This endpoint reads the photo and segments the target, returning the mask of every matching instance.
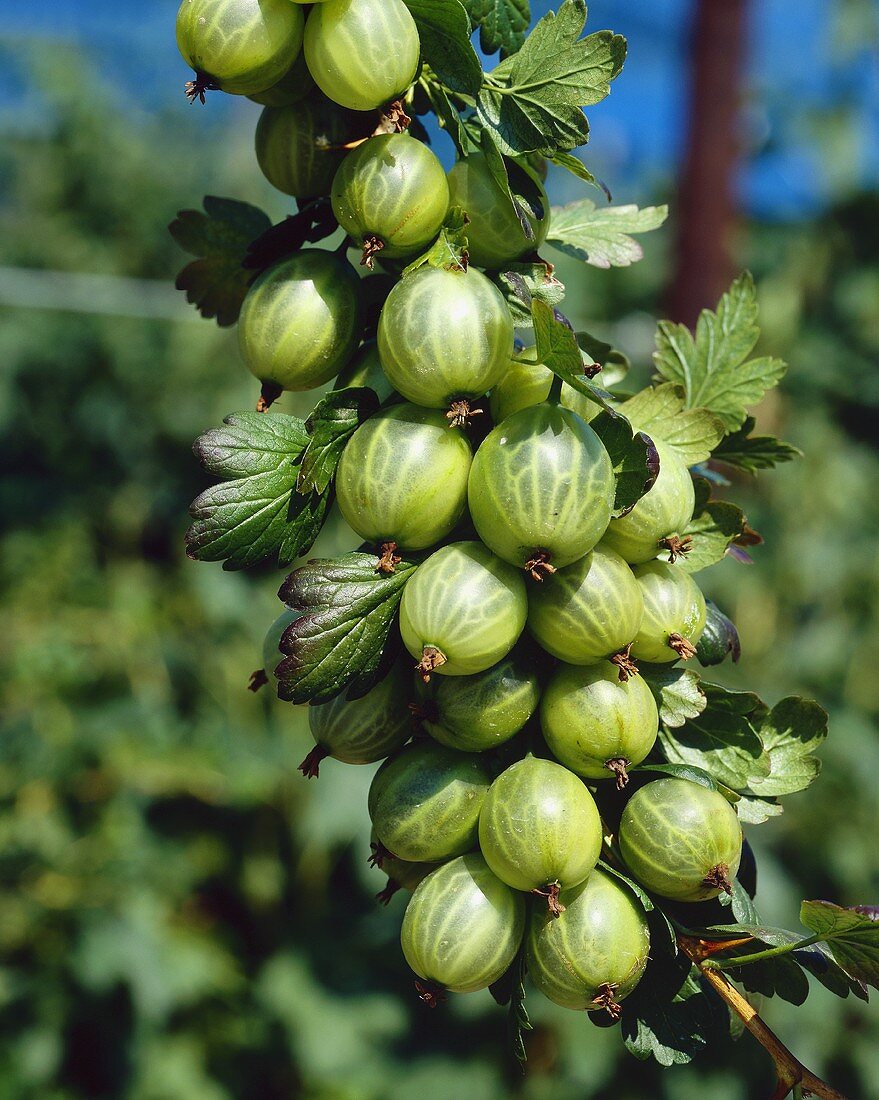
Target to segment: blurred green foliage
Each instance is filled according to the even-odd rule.
[[[195,435],[256,398],[230,335],[180,310],[179,319],[151,320],[0,306],[0,425],[2,732],[0,739],[0,1096],[24,1100],[176,1100],[445,1098],[456,1092],[469,1100],[635,1098],[742,1100],[769,1092],[771,1072],[764,1052],[747,1038],[690,1067],[664,1071],[625,1056],[615,1034],[531,996],[530,1062],[524,1079],[503,1052],[504,1016],[485,993],[457,999],[432,1014],[415,1001],[396,940],[404,899],[381,911],[371,899],[384,878],[368,868],[367,769],[325,764],[319,782],[307,785],[294,768],[310,744],[300,711],[245,690],[267,626],[279,610],[277,571],[244,576],[189,562],[182,553],[186,506],[205,483],[189,448]],[[879,399],[879,198],[864,195],[809,226],[749,229],[740,250],[761,284],[766,347],[793,364],[782,394],[760,411],[761,423],[805,449],[807,459],[731,489],[768,540],[752,569],[726,561],[705,576],[708,591],[739,624],[745,650],[741,665],[721,675],[775,700],[789,693],[813,694],[833,712],[822,782],[789,802],[784,816],[751,832],[762,870],[759,899],[767,920],[791,925],[800,897],[826,897],[848,904],[877,899],[875,850],[879,633],[879,507],[875,415]],[[249,149],[256,111],[242,103],[233,127],[217,130],[207,114],[151,117],[119,108],[78,56],[56,51],[35,61],[33,81],[44,99],[44,128],[6,135],[0,147],[0,236],[6,265],[166,279],[185,262],[164,229],[179,207],[197,207],[204,191],[264,202],[275,218],[284,210],[260,180]],[[772,1002],[765,1016],[802,1058],[853,1097],[879,1096],[879,1023],[871,1010],[818,989],[801,1010]],[[661,240],[648,242],[649,261],[624,272],[596,273],[560,261],[573,318],[628,348],[646,375],[653,326],[668,268]],[[348,538],[339,523],[322,536],[318,551],[341,550]]]

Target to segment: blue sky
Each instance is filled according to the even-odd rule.
[[[853,16],[845,23],[838,18],[839,0],[752,0],[749,32],[748,93],[742,128],[748,156],[739,183],[744,204],[757,216],[769,219],[795,218],[821,207],[838,188],[875,184],[879,173],[879,54]],[[685,58],[693,0],[592,0],[588,25],[593,29],[608,26],[630,39],[629,60],[609,99],[591,112],[593,138],[585,159],[598,174],[613,181],[619,197],[644,202],[674,176],[684,137],[686,79]],[[0,0],[1,41],[33,36],[76,41],[93,51],[107,71],[118,71],[152,103],[174,96],[186,72],[174,46],[173,29],[177,0],[142,0],[136,3],[102,0]],[[847,120],[830,149],[816,146],[812,129],[817,118],[842,112]],[[10,122],[9,103],[15,103],[17,119],[26,119],[12,73],[0,77],[0,122]],[[548,0],[532,0],[535,17],[551,6]]]

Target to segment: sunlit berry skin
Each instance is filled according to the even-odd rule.
[[[263,273],[250,288],[242,306],[238,326],[239,348],[248,370],[263,382],[275,383],[283,389],[299,391],[311,389],[330,380],[349,360],[360,338],[361,326],[360,281],[351,265],[333,253],[317,250],[304,250],[288,260],[280,262]]]
[[[578,560],[544,579],[542,584],[529,586],[528,631],[547,652],[570,664],[589,664],[618,653],[633,641],[640,627],[643,616],[643,600],[639,586],[627,563],[602,542]]]
[[[453,400],[478,398],[500,379],[508,365],[513,348],[514,331],[509,310],[497,287],[480,272],[472,268],[465,273],[425,265],[402,278],[391,291],[382,310],[378,332],[378,344],[383,368],[393,386],[410,401],[433,408],[448,408]]]
[[[348,111],[319,95],[313,95],[295,104],[277,107],[268,106],[263,110],[256,128],[255,149],[258,163],[264,175],[274,187],[288,195],[304,200],[326,195],[338,169],[346,155],[345,144],[359,136],[365,136],[369,131],[370,124],[363,115]]]
[[[602,541],[631,564],[640,564],[656,558],[662,549],[661,541],[671,536],[683,534],[692,518],[695,505],[694,483],[687,467],[674,448],[657,441],[655,445],[660,458],[660,470],[655,484],[626,515],[612,520]]]
[[[493,178],[485,157],[479,153],[471,153],[468,157],[460,159],[448,174],[451,203],[464,208],[470,220],[467,230],[470,261],[477,266],[495,270],[538,250],[545,241],[549,226],[549,201],[542,183],[534,179],[512,161],[508,163],[508,173],[513,190],[527,192],[535,213],[526,215],[534,236],[528,238],[512,205]]]
[[[287,0],[183,0],[177,14],[176,28],[177,44],[182,56],[195,72],[210,79],[221,89],[230,94],[249,95],[266,91],[280,80],[294,63],[302,47],[304,21],[302,11]]]
[[[706,606],[704,596],[695,581],[679,564],[670,564],[660,561],[653,561],[634,567],[633,571],[639,585],[644,603],[644,615],[632,649],[633,659],[652,663],[672,663],[683,655],[679,638],[693,647],[698,642],[706,623]]]
[[[420,706],[421,726],[439,743],[465,752],[482,752],[505,743],[523,728],[536,710],[540,696],[539,680],[531,661],[515,650],[497,664],[481,673],[464,677],[437,677],[431,684],[429,693]]]
[[[540,553],[556,568],[563,568],[587,554],[604,534],[611,516],[616,491],[612,463],[599,437],[577,414],[550,402],[523,410],[507,418],[488,435],[474,457],[468,492],[470,512],[479,537],[504,560],[522,568]]]
[[[424,250],[436,237],[444,221],[448,206],[448,187],[442,165],[434,153],[422,142],[403,133],[374,136],[346,154],[332,180],[331,198],[333,210],[340,225],[358,245],[380,247],[381,258],[412,257]]]
[[[603,832],[600,817],[593,798],[581,779],[560,764],[528,755],[505,770],[494,781],[482,805],[479,824],[480,849],[493,872],[508,885],[522,891],[534,891],[554,887],[561,889],[579,885],[596,866],[601,851]]]
[[[412,734],[411,716],[407,703],[407,697],[410,677],[401,665],[396,664],[386,677],[361,698],[349,700],[343,693],[326,703],[308,706],[309,726],[316,745],[329,756],[344,763],[363,765],[381,760],[402,747]]]
[[[543,403],[547,400],[555,376],[551,370],[537,360],[536,348],[531,347],[517,353],[510,362],[508,369],[492,389],[490,396],[490,410],[493,422],[497,424],[522,409]],[[560,404],[577,413],[588,422],[602,410],[598,405],[564,382],[561,389]]]
[[[451,992],[465,993],[487,988],[504,974],[514,959],[521,943],[526,919],[525,899],[494,876],[482,856],[474,852],[448,862],[427,876],[416,888],[406,910],[401,931],[401,944],[408,965],[422,980]]]
[[[527,596],[522,575],[477,542],[460,542],[443,547],[429,557],[406,584],[400,606],[400,628],[405,646],[416,660],[423,657],[425,648],[433,647],[440,651],[445,661],[433,670],[444,676],[468,676],[484,671],[504,658],[522,634],[527,612]]]
[[[341,105],[354,110],[371,110],[385,105],[407,90],[415,77],[419,63],[420,43],[416,24],[403,0],[324,0],[310,11],[305,30],[304,51],[310,72],[325,95]]]
[[[420,550],[435,544],[452,531],[466,508],[468,476],[472,458],[471,447],[461,430],[450,427],[444,413],[404,402],[382,410],[359,427],[345,446],[336,474],[336,495],[342,516],[359,536],[370,543],[396,542],[401,549]]]
[[[657,706],[650,688],[640,675],[620,682],[618,666],[604,661],[596,664],[583,666],[561,665],[551,676],[541,699],[541,725],[547,745],[558,760],[580,776],[591,779],[625,778],[628,767],[641,763],[647,757],[657,738],[659,721]]]
[[[603,1007],[601,1000],[604,987],[609,987],[615,1002],[620,1002],[632,992],[646,969],[650,945],[649,928],[644,910],[631,890],[617,878],[597,868],[584,883],[561,893],[559,900],[565,910],[556,918],[543,907],[533,905],[525,940],[525,950],[528,973],[536,988],[555,1003],[570,1009],[594,1011]]]
[[[738,870],[742,848],[742,832],[736,812],[719,792],[684,779],[666,777],[647,784],[634,793],[623,811],[618,836],[621,854],[633,876],[650,891],[680,902],[699,902],[717,897],[724,888],[719,879],[731,880]]]
[[[490,784],[490,775],[484,762],[476,755],[455,752],[428,740],[411,743],[384,764],[374,777],[369,796],[369,810],[376,834],[386,849],[400,858],[415,862],[444,860],[465,853],[477,843],[479,812]]]

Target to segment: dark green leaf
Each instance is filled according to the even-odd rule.
[[[559,304],[565,297],[565,287],[555,276],[550,266],[542,262],[508,264],[505,270],[497,274],[494,279],[507,301],[516,328],[531,328],[533,324],[532,305],[536,299],[552,306]]]
[[[688,719],[697,717],[707,706],[707,698],[701,687],[699,676],[691,670],[680,668],[654,665],[641,667],[641,672],[645,681],[653,693],[659,709],[660,722],[671,728],[679,727]]]
[[[470,41],[470,18],[460,0],[404,0],[417,24],[423,59],[446,86],[454,91],[475,95],[479,92],[483,77],[482,65]]]
[[[633,433],[631,423],[618,412],[605,409],[590,421],[590,425],[602,441],[611,459],[616,479],[616,492],[614,504],[614,515],[620,516],[631,510],[634,506],[653,486],[659,473],[659,456],[653,441],[642,432]]]
[[[631,234],[645,232],[658,228],[667,218],[668,210],[666,206],[639,209],[634,205],[599,207],[590,199],[583,199],[562,207],[553,207],[548,237],[553,246],[573,257],[600,268],[627,267],[643,258],[643,249]]]
[[[863,982],[849,976],[832,956],[827,945],[819,943],[794,952],[794,956],[803,968],[813,975],[820,983],[837,996],[844,999],[850,992],[863,1001],[868,1001],[868,990]]]
[[[552,163],[568,171],[579,179],[592,185],[604,193],[608,201],[611,201],[611,194],[603,182],[593,175],[578,157],[570,153],[558,152],[548,158]]]
[[[578,345],[590,358],[593,362],[602,366],[601,378],[602,384],[606,387],[617,384],[625,378],[630,368],[630,361],[625,354],[611,345],[587,332],[580,331],[575,334]]]
[[[748,529],[746,518],[740,508],[729,502],[706,499],[711,489],[705,478],[696,478],[697,495],[694,515],[684,533],[692,539],[690,551],[679,559],[677,564],[688,572],[695,573],[722,560],[736,540],[743,536]]]
[[[636,772],[640,771],[665,775],[693,782],[712,790],[718,790],[717,785],[709,773],[703,769],[693,765],[669,763],[655,763],[645,762],[635,767],[629,768],[630,772]]]
[[[606,410],[613,411],[613,395],[589,381],[584,372],[584,363],[577,337],[571,328],[551,306],[535,298],[532,304],[532,316],[538,360],[580,393],[589,398]]]
[[[734,664],[741,658],[741,648],[738,632],[732,621],[710,600],[706,600],[706,625],[697,645],[697,658],[703,666],[708,667],[720,664],[730,655]]]
[[[723,423],[705,408],[685,410],[685,395],[682,387],[670,383],[644,389],[622,404],[621,410],[639,430],[646,432],[652,438],[673,448],[686,465],[690,466],[706,461],[724,433]]]
[[[225,427],[203,434],[193,448],[207,471],[225,480],[203,492],[189,508],[194,522],[185,536],[188,556],[205,561],[224,561],[226,569],[243,569],[273,557],[284,566],[309,549],[320,531],[330,504],[329,494],[302,494],[296,491],[302,457],[309,441],[305,426],[298,418],[277,414],[239,413],[225,419]]]
[[[634,991],[623,1003],[622,1034],[627,1049],[642,1061],[652,1057],[663,1066],[687,1063],[724,1035],[728,1025],[727,1011],[684,955],[657,948],[657,940],[652,938],[651,958],[644,976]]]
[[[522,196],[514,192],[510,182],[508,166],[498,145],[496,133],[488,129],[482,127],[479,137],[480,148],[493,178],[501,193],[509,202],[519,222],[526,240],[535,241],[535,231],[528,212],[534,213],[533,204],[529,204]]]
[[[812,755],[827,737],[828,714],[815,702],[796,697],[787,697],[775,705],[758,727],[758,732],[769,755],[770,771],[766,777],[752,779],[750,786],[753,793],[759,796],[781,796],[806,789],[818,776],[821,762]]]
[[[466,132],[460,115],[451,102],[444,88],[436,81],[424,79],[424,87],[432,109],[437,117],[440,127],[446,130],[454,143],[459,156],[466,156],[467,146]]]
[[[437,238],[428,250],[405,268],[404,275],[425,265],[448,270],[466,271],[468,250],[467,229],[469,219],[461,206],[452,206],[447,213],[443,225]]]
[[[280,649],[288,656],[277,668],[280,698],[296,703],[325,702],[347,688],[349,697],[357,697],[369,691],[381,666],[404,587],[418,565],[413,560],[403,559],[392,574],[377,572],[378,557],[363,553],[350,553],[337,560],[315,560],[294,571],[281,588],[279,596],[291,609],[302,613],[283,636]]]
[[[754,417],[747,417],[739,430],[725,437],[714,449],[712,457],[728,465],[752,473],[762,469],[768,469],[802,456],[802,452],[792,445],[770,436],[752,436],[755,425]]]
[[[488,77],[478,98],[477,109],[483,124],[494,132],[500,150],[511,157],[534,151],[548,156],[580,146],[588,140],[588,126],[582,108],[599,102],[609,94],[611,81],[617,76],[625,58],[626,40],[608,31],[597,32],[581,40],[586,18],[585,0],[566,0],[556,13],[551,11],[542,18],[515,55],[500,63]]]
[[[658,378],[684,386],[687,408],[705,407],[721,418],[727,431],[736,431],[745,421],[747,408],[758,402],[768,389],[778,384],[786,370],[786,363],[770,357],[748,359],[758,339],[756,290],[750,273],[744,273],[721,299],[716,312],[705,310],[700,315],[694,336],[685,326],[666,321],[660,323],[657,336],[657,350],[654,357]]]
[[[323,494],[331,483],[346,443],[357,427],[375,413],[379,407],[377,395],[369,388],[349,388],[328,393],[317,405],[306,423],[310,439],[302,457],[296,490],[301,493],[315,492]]]
[[[525,40],[531,17],[529,0],[463,0],[474,26],[480,27],[480,46],[487,55],[501,50],[505,54],[511,54],[517,51]]]
[[[871,906],[845,908],[826,901],[803,901],[799,918],[804,926],[821,935],[834,959],[849,976],[856,981],[879,988],[879,908]]]
[[[250,243],[243,264],[252,274],[258,273],[295,254],[307,243],[313,243],[326,239],[339,228],[329,198],[322,198],[306,202],[298,212],[288,216],[281,222],[272,226]]]
[[[271,227],[271,221],[264,212],[249,204],[229,199],[207,196],[203,200],[205,213],[192,210],[181,211],[169,227],[170,234],[183,249],[200,258],[185,267],[178,276],[176,285],[205,318],[215,318],[220,326],[236,324],[242,303],[253,275],[242,266],[249,244]]]
[[[786,1001],[798,1006],[806,1001],[809,991],[808,978],[795,958],[790,953],[758,962],[732,971],[734,977],[750,992],[755,992],[768,997],[777,996]]]
[[[660,740],[667,759],[672,763],[690,764],[703,769],[715,780],[736,791],[747,788],[752,779],[769,775],[770,760],[750,720],[762,705],[757,697],[748,693],[730,692],[721,687],[702,682],[708,704],[701,714],[675,729],[660,728]]]

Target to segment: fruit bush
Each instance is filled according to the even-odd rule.
[[[695,576],[726,558],[734,570],[763,540],[726,495],[728,471],[760,471],[798,457],[791,445],[756,433],[749,411],[785,374],[783,361],[753,354],[759,335],[754,281],[744,273],[692,331],[668,321],[658,324],[653,383],[632,393],[624,352],[572,327],[563,312],[565,288],[539,252],[544,241],[595,267],[628,266],[642,254],[634,235],[660,226],[666,209],[604,205],[589,198],[551,209],[544,184],[550,164],[604,191],[577,155],[590,134],[584,111],[607,96],[625,61],[626,41],[606,30],[586,34],[583,0],[566,0],[532,29],[522,0],[335,0],[183,0],[177,26],[179,50],[195,70],[186,95],[203,103],[211,90],[248,95],[263,104],[255,155],[269,182],[296,200],[296,212],[277,225],[249,204],[211,197],[171,225],[176,240],[196,256],[177,281],[204,316],[237,326],[242,359],[261,384],[255,411],[236,413],[196,442],[196,453],[216,482],[193,502],[188,554],[233,569],[293,562],[311,549],[334,503],[362,544],[338,560],[313,560],[292,570],[279,591],[287,610],[266,631],[265,665],[250,681],[293,704],[307,704],[315,746],[300,770],[316,778],[324,759],[379,766],[369,791],[373,863],[389,874],[379,899],[411,891],[400,934],[420,998],[434,1008],[446,995],[488,988],[509,1013],[512,1050],[525,1061],[526,981],[555,1002],[618,1029],[631,1053],[667,1065],[689,1061],[721,1031],[746,1027],[774,1057],[776,1094],[841,1095],[809,1072],[765,1025],[746,995],[778,996],[800,1004],[809,974],[838,995],[864,998],[879,979],[877,910],[807,900],[799,913],[805,932],[766,926],[755,907],[757,867],[741,827],[765,824],[817,777],[827,717],[816,703],[790,696],[774,705],[703,679],[693,670],[739,657],[736,626],[703,596]],[[278,397],[335,380],[305,421],[271,409]],[[447,175],[429,144],[439,127],[453,142],[457,162]],[[499,63],[486,73],[470,41],[473,30]]]

